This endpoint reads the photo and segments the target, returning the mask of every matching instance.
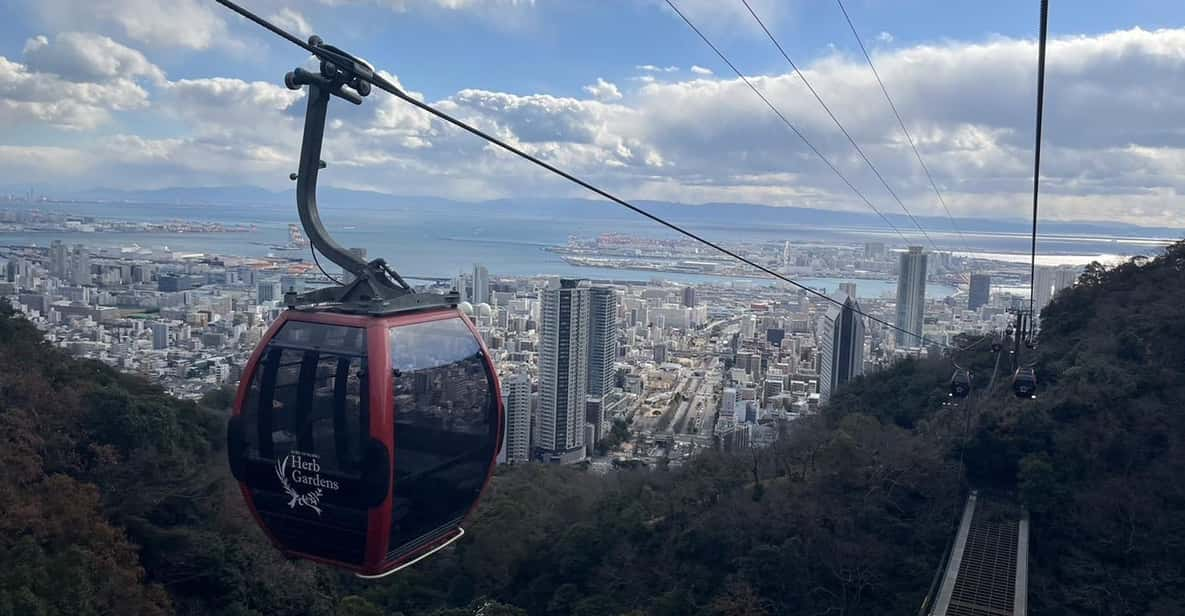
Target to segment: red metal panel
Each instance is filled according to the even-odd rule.
[[[387,495],[378,507],[371,508],[368,514],[368,529],[363,574],[376,574],[384,569],[382,563],[386,555],[392,511],[392,491],[394,484],[394,465],[393,378],[389,348],[389,329],[383,320],[370,318],[367,335],[368,356],[367,365],[370,402],[369,432],[372,438],[382,443],[387,448],[389,473]]]

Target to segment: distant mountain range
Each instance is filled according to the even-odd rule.
[[[328,211],[350,208],[369,210],[382,209],[405,213],[446,208],[456,212],[472,211],[483,216],[501,216],[517,218],[558,218],[576,220],[602,220],[633,219],[637,215],[604,200],[588,199],[503,199],[475,202],[458,201],[436,197],[402,196],[376,192],[324,187],[319,190],[318,199],[321,208]],[[737,228],[756,226],[764,228],[799,226],[831,228],[884,228],[884,222],[874,213],[732,203],[712,203],[695,205],[655,201],[636,201],[636,205],[656,215],[678,223]],[[95,189],[65,193],[43,191],[53,200],[70,201],[208,206],[241,204],[256,206],[293,207],[295,198],[294,190],[272,191],[250,185],[145,190]],[[1185,232],[1182,228],[1147,227],[1115,222],[1094,222],[1041,221],[1040,231],[1044,234],[1098,235],[1179,239]],[[961,231],[969,233],[1028,233],[1030,222],[1022,219],[996,219],[959,217],[954,220]],[[950,220],[940,216],[916,216],[919,224],[932,233],[952,232]],[[885,214],[906,235],[916,228],[904,214]],[[29,188],[2,187],[0,193],[24,194]]]

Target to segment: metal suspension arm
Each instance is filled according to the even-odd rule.
[[[328,104],[332,94],[332,85],[323,77],[298,68],[286,76],[285,83],[292,89],[298,89],[303,85],[308,85],[308,99],[299,164],[296,180],[297,208],[301,223],[313,247],[334,263],[358,277],[367,267],[367,262],[346,250],[329,235],[320,218],[316,195],[316,187],[319,170],[324,165],[320,159]],[[360,97],[355,104],[362,102]]]
[[[344,287],[320,289],[292,299],[288,304],[309,303],[371,301],[389,300],[412,293],[411,287],[380,258],[368,262],[350,252],[330,237],[320,218],[316,195],[318,173],[326,164],[320,159],[329,102],[334,95],[358,106],[370,92],[373,70],[368,64],[332,46],[324,45],[319,37],[314,36],[309,39],[309,47],[321,52],[320,70],[316,73],[297,68],[285,76],[285,86],[295,91],[307,86],[308,97],[298,172],[290,176],[297,181],[297,209],[302,226],[314,249],[322,253],[331,261],[353,275],[354,281]]]

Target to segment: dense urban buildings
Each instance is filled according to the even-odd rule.
[[[911,332],[922,332],[925,302],[925,296],[927,277],[927,255],[920,246],[909,246],[908,251],[901,254],[899,260],[899,272],[897,282],[897,300],[895,324],[904,331],[898,330],[895,335],[897,346],[903,348],[920,347],[923,343],[921,337]]]
[[[865,329],[860,307],[856,300],[849,295],[835,296],[842,305],[830,307],[825,314],[821,329],[820,346],[819,393],[821,403],[825,403],[839,386],[864,372],[864,353]]]
[[[422,291],[462,293],[459,309],[470,317],[499,369],[506,411],[501,462],[537,461],[585,464],[598,473],[624,461],[652,466],[677,465],[706,448],[734,449],[769,445],[797,418],[814,413],[849,378],[887,366],[901,354],[894,330],[858,316],[856,310],[894,324],[898,309],[913,303],[903,325],[937,343],[949,343],[958,333],[1000,331],[1008,325],[1007,307],[1027,293],[1029,265],[977,260],[974,271],[991,276],[986,303],[968,311],[971,289],[958,283],[958,274],[970,265],[943,253],[929,255],[879,243],[858,244],[774,242],[739,244],[736,249],[793,277],[840,298],[844,309],[798,290],[763,281],[685,241],[607,234],[546,249],[573,265],[598,267],[596,280],[564,280],[547,276],[512,276],[474,264],[447,281],[425,284]],[[267,327],[285,308],[284,294],[331,284],[293,238],[266,257],[95,244],[71,238],[115,228],[184,233],[248,233],[246,228],[195,222],[144,223],[40,220],[30,226],[74,235],[33,245],[0,246],[0,293],[45,331],[49,342],[80,355],[148,376],[175,395],[193,399],[220,387],[236,387],[247,358]],[[1042,274],[1051,295],[1074,278],[1078,268],[1056,268]],[[927,355],[939,349],[912,341],[906,353]],[[905,274],[905,301],[894,301],[899,271]],[[934,298],[921,291],[926,279],[935,286]],[[679,282],[668,282],[667,271],[684,276]]]

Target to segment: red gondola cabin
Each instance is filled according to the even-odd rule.
[[[379,315],[287,310],[276,320],[251,358],[240,385],[228,435],[231,466],[253,515],[272,541],[287,555],[339,566],[365,576],[387,575],[463,535],[460,523],[476,503],[492,471],[501,441],[503,408],[494,366],[474,326],[454,307],[437,307],[425,310]]]

